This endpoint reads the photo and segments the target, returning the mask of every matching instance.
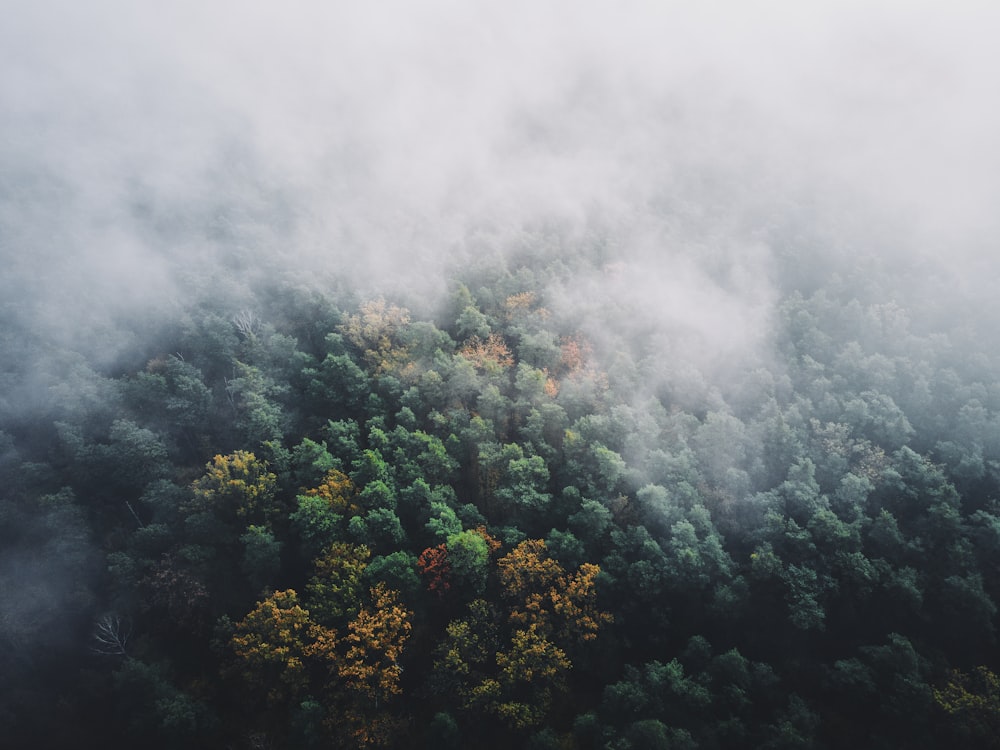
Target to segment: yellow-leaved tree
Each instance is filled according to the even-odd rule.
[[[337,635],[334,630],[320,626],[310,618],[309,611],[301,606],[296,591],[289,589],[275,592],[260,603],[237,624],[229,645],[236,657],[236,670],[252,693],[263,694],[270,707],[290,705],[307,693],[310,683],[310,665],[320,673],[328,672],[337,662]]]
[[[970,674],[954,669],[945,687],[933,691],[935,703],[958,723],[960,732],[982,748],[1000,748],[1000,677],[985,666],[978,666]]]
[[[467,617],[449,622],[443,642],[436,650],[432,683],[438,692],[453,693],[462,709],[489,712],[519,731],[543,723],[556,695],[566,691],[572,663],[567,650],[595,639],[601,627],[612,621],[611,615],[597,608],[595,582],[599,567],[585,563],[570,573],[555,559],[549,556],[544,540],[526,539],[496,562],[507,612],[498,612],[480,598],[470,603]]]
[[[251,452],[239,450],[227,455],[217,455],[206,466],[206,473],[192,484],[193,497],[187,510],[191,512],[208,512],[223,520],[241,521],[245,524],[260,524],[270,522],[279,510],[276,506],[277,477],[269,471],[266,463],[260,460]]]
[[[397,375],[405,375],[411,367],[411,356],[410,349],[402,338],[402,334],[411,321],[409,311],[404,308],[390,304],[381,298],[363,303],[360,307],[359,314],[351,315],[339,329],[342,335],[362,353],[362,358],[372,373],[379,374],[392,373]]]

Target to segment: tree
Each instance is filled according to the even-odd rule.
[[[947,683],[940,689],[934,689],[933,694],[936,705],[954,719],[963,738],[974,743],[978,747],[1000,748],[1000,677],[984,666],[978,666],[969,674],[956,669],[951,671]]]
[[[602,712],[617,722],[622,723],[645,719],[659,719],[673,725],[682,725],[690,723],[694,717],[705,713],[711,702],[712,696],[709,690],[697,680],[686,674],[683,666],[677,658],[665,663],[656,660],[644,663],[640,669],[628,664],[624,671],[624,679],[606,686],[603,695]]]
[[[341,624],[354,617],[360,608],[362,591],[361,585],[362,577],[372,553],[367,546],[336,542],[329,546],[323,554],[314,560],[315,573],[306,587],[308,603],[315,619],[322,624]]]
[[[322,498],[334,513],[351,516],[359,514],[361,509],[357,502],[357,491],[351,479],[339,469],[332,469],[327,472],[318,486],[312,489],[306,490],[304,494],[309,497]]]
[[[237,625],[229,644],[237,659],[235,669],[252,692],[265,694],[269,706],[288,705],[305,694],[310,684],[308,665],[312,663],[329,668],[337,663],[336,647],[337,635],[335,631],[316,624],[310,617],[309,611],[300,606],[296,591],[290,590],[277,591],[261,602]]]
[[[563,692],[566,688],[566,677],[572,666],[565,652],[545,637],[536,623],[532,623],[526,628],[516,630],[512,636],[509,650],[497,652],[496,659],[499,672],[497,681],[484,681],[485,693],[493,698],[489,707],[498,716],[515,729],[522,729],[539,724],[550,708],[554,692]]]
[[[165,665],[147,663],[135,658],[125,658],[112,677],[112,694],[104,697],[116,708],[115,724],[123,727],[116,739],[131,746],[159,747],[179,750],[206,742],[213,745],[222,741],[217,735],[218,721],[204,702],[195,696],[179,689],[172,681]]]
[[[386,508],[377,508],[362,516],[357,516],[351,519],[348,525],[348,531],[355,540],[360,543],[365,543],[378,550],[382,551],[398,548],[406,538],[406,534],[398,517],[393,510]]]
[[[536,539],[522,542],[498,562],[499,574],[505,597],[511,602],[510,622],[522,628],[534,626],[540,635],[554,634],[561,643],[583,642],[593,640],[602,626],[613,621],[611,615],[598,609],[596,602],[595,580],[600,570],[598,566],[588,563],[581,565],[575,573],[568,574],[559,562],[549,556],[544,541]]]
[[[446,545],[443,543],[433,547],[426,548],[419,557],[417,563],[420,574],[426,579],[428,590],[436,593],[439,597],[445,595],[451,587],[450,577],[451,569]]]
[[[350,316],[339,329],[345,338],[359,350],[370,371],[376,374],[404,372],[410,361],[410,351],[405,347],[402,337],[403,331],[410,321],[410,315],[407,309],[388,303],[382,298],[363,303],[359,309],[359,313]]]
[[[812,568],[790,564],[783,575],[787,586],[786,598],[789,608],[789,619],[793,626],[802,630],[819,629],[824,629],[826,613],[824,607],[820,602],[821,592],[819,588],[817,573]]]
[[[513,444],[518,450],[508,452],[512,455],[507,462],[500,485],[494,493],[502,517],[511,519],[516,525],[529,527],[537,525],[550,504],[551,496],[546,490],[549,478],[549,472],[541,456],[524,456],[518,444]]]
[[[442,502],[430,501],[430,516],[424,527],[434,538],[445,539],[454,534],[459,533],[462,529],[462,523],[455,511],[447,504]]]
[[[259,367],[236,361],[233,366],[235,376],[226,379],[225,391],[233,412],[234,420],[239,436],[246,444],[257,446],[267,441],[280,441],[290,426],[290,419],[285,413],[278,399],[287,392],[287,386],[278,384]]]
[[[188,511],[210,513],[227,522],[265,523],[275,518],[279,511],[275,501],[277,482],[276,476],[268,471],[267,465],[250,452],[239,450],[225,456],[217,455],[206,466],[206,473],[192,485],[193,496],[188,505]]]
[[[458,354],[470,362],[480,371],[490,375],[496,375],[513,366],[514,362],[513,356],[503,337],[498,333],[490,333],[485,340],[476,335],[471,336],[459,350]]]
[[[126,648],[131,634],[131,625],[120,616],[108,613],[99,618],[95,624],[92,639],[92,650],[96,653],[109,656],[127,656]]]
[[[485,599],[476,599],[468,604],[466,616],[448,623],[445,630],[445,635],[434,650],[435,659],[431,679],[431,688],[434,693],[454,694],[462,708],[470,709],[479,705],[479,688],[490,673],[499,645],[499,632],[495,621],[497,617],[490,604]]]
[[[149,591],[142,601],[146,607],[158,609],[166,613],[166,619],[180,629],[197,633],[204,630],[209,621],[211,597],[206,586],[177,555],[164,552],[141,582],[144,591]]]
[[[602,504],[596,500],[585,498],[579,501],[579,510],[569,516],[568,520],[570,529],[591,549],[600,546],[612,524],[612,513]],[[580,494],[574,489],[577,499]]]
[[[97,460],[108,467],[107,473],[120,487],[134,490],[144,488],[152,481],[164,477],[168,469],[167,450],[160,437],[149,429],[143,428],[128,420],[120,420],[113,421],[109,434],[110,442],[109,446],[99,446]]]
[[[416,572],[417,558],[405,550],[398,550],[389,554],[373,558],[364,572],[363,579],[370,584],[381,582],[391,589],[396,591],[403,597],[408,600],[417,595],[420,589],[420,581]]]
[[[345,353],[327,354],[317,369],[305,369],[302,376],[308,378],[307,393],[316,410],[324,416],[336,418],[346,416],[357,417],[361,412],[369,391],[369,379],[365,372]],[[343,420],[329,423],[331,425],[343,425]]]
[[[297,499],[297,510],[289,516],[289,522],[302,541],[302,556],[307,560],[311,560],[342,535],[343,516],[333,511],[329,502],[321,497],[300,495]]]
[[[466,530],[449,536],[446,543],[447,557],[451,582],[475,596],[481,595],[485,590],[488,572],[490,549],[483,535],[474,530]]]
[[[413,613],[400,603],[398,593],[379,581],[370,591],[371,600],[349,624],[345,640],[347,651],[338,671],[348,688],[378,703],[400,693],[399,679],[402,671],[399,661],[412,629],[411,620]]]
[[[303,490],[331,480],[331,472],[337,468],[339,462],[329,453],[326,443],[317,443],[307,438],[303,438],[299,445],[291,450],[291,461],[292,475],[297,485]]]
[[[268,588],[279,571],[281,562],[280,551],[283,544],[276,540],[273,533],[268,527],[250,524],[240,539],[244,547],[242,567],[252,586],[259,591]]]
[[[124,384],[126,400],[137,412],[147,416],[155,415],[154,422],[161,420],[175,430],[179,430],[186,444],[191,447],[199,431],[205,432],[212,400],[211,390],[205,385],[201,370],[177,356],[169,356],[151,360],[144,371],[138,373]]]

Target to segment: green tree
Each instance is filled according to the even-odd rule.
[[[315,574],[306,587],[307,603],[317,621],[324,624],[342,624],[355,615],[361,606],[362,578],[372,553],[368,547],[340,542],[335,542],[328,547],[325,552],[314,560]]]
[[[490,550],[482,534],[471,529],[450,535],[446,542],[447,558],[450,571],[449,579],[453,584],[474,597],[482,595],[485,591],[489,569],[489,560]]]
[[[265,526],[259,526],[251,524],[240,538],[244,548],[242,567],[252,586],[259,591],[268,588],[278,575],[281,564],[281,550],[282,544],[276,540],[271,530]]]

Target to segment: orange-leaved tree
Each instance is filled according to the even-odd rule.
[[[413,613],[400,602],[398,592],[387,587],[384,582],[379,582],[370,590],[371,602],[359,611],[356,617],[348,624],[348,632],[344,639],[348,647],[346,654],[339,666],[339,674],[349,689],[366,696],[377,703],[401,692],[399,685],[399,678],[402,671],[399,659],[412,630],[411,620]]]
[[[447,546],[443,543],[433,547],[426,548],[417,559],[417,566],[420,573],[427,581],[428,590],[434,592],[439,596],[444,596],[451,586],[450,579],[451,568],[448,558]]]
[[[370,600],[347,626],[347,635],[341,640],[347,649],[337,667],[340,680],[327,722],[338,741],[338,747],[395,747],[407,723],[389,704],[392,697],[401,693],[400,678],[402,671],[399,661],[410,635],[412,612],[405,608],[399,600],[399,592],[388,588],[382,581],[369,590]]]
[[[476,336],[470,337],[458,351],[460,355],[470,362],[479,370],[491,375],[495,375],[511,367],[514,363],[513,354],[502,336],[498,333],[492,333],[484,340]]]
[[[468,616],[448,623],[445,640],[437,647],[430,685],[435,692],[453,694],[462,710],[492,714],[514,729],[523,729],[541,724],[551,707],[554,695],[567,689],[567,676],[573,665],[566,650],[595,639],[600,628],[612,620],[610,615],[597,608],[595,582],[599,567],[588,563],[569,573],[550,555],[543,540],[525,540],[497,561],[502,594],[507,606],[505,616],[479,598],[470,603]],[[487,544],[491,557],[500,545],[481,528],[481,537]],[[502,633],[506,621],[509,637]]]
[[[558,561],[549,556],[545,541],[538,539],[530,539],[522,542],[509,553],[498,561],[499,574],[505,598],[511,603],[510,622],[519,627],[534,627],[544,636],[554,635],[560,643],[587,641],[595,639],[601,626],[612,622],[612,616],[597,607],[595,581],[600,567],[586,562],[574,573],[568,573]]]
[[[328,472],[318,487],[306,490],[303,495],[310,497],[318,497],[326,500],[333,512],[346,516],[353,516],[358,515],[363,511],[357,503],[357,490],[350,478],[344,472],[333,469]]]

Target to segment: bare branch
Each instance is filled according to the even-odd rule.
[[[260,328],[261,322],[259,318],[252,311],[244,309],[232,317],[232,322],[238,333],[248,340],[255,337]]]
[[[144,528],[145,525],[138,516],[130,502],[126,500],[125,504],[132,515],[139,525],[140,528]]]
[[[127,643],[131,633],[131,626],[123,621],[119,615],[105,614],[95,624],[92,649],[95,653],[110,656],[125,656]]]

